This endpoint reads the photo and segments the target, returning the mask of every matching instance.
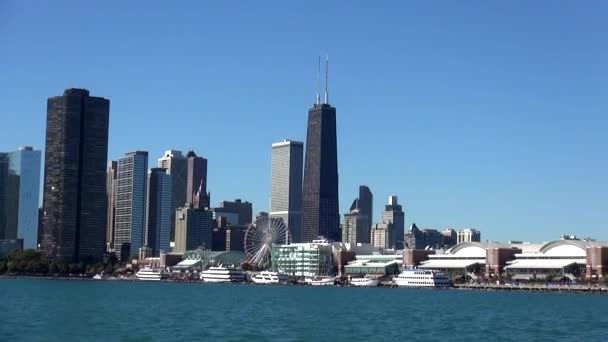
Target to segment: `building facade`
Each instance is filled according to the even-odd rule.
[[[241,199],[237,199],[234,201],[221,201],[219,205],[219,210],[216,212],[233,213],[239,216],[238,217],[237,222],[230,222],[231,224],[246,225],[252,223],[253,214],[252,205],[250,202],[244,201],[244,203]]]
[[[67,89],[62,96],[49,98],[47,104],[46,146],[45,151],[43,210],[43,229],[41,247],[47,256],[73,261],[88,257],[97,259],[101,257],[105,250],[106,210],[106,191],[105,186],[108,140],[109,114],[109,100],[99,97],[91,97],[86,89]]]
[[[118,259],[125,261],[132,256],[137,256],[140,248],[144,245],[145,239],[145,235],[147,192],[148,152],[142,151],[136,151],[125,154],[125,157],[118,160],[117,171],[116,196],[115,203],[116,209],[115,222],[114,245],[115,252]]]
[[[36,249],[38,244],[39,199],[40,179],[41,152],[30,147],[26,146],[8,154],[7,186],[4,189],[8,192],[2,196],[6,199],[6,205],[5,210],[6,216],[4,239],[23,239],[23,249]]]
[[[9,153],[0,152],[0,240],[6,239],[7,231],[7,223],[8,191],[8,177],[9,157]]]
[[[208,162],[205,158],[197,156],[193,151],[189,151],[186,157],[187,158],[186,183],[186,203],[194,203],[197,208],[204,209],[210,207],[210,196],[207,190],[207,174]],[[198,194],[197,204],[193,202]]]
[[[183,253],[189,250],[193,250],[202,247],[205,249],[211,249],[213,244],[212,238],[213,230],[213,216],[211,211],[203,209],[197,209],[190,206],[179,208],[176,212],[176,224],[174,253]]]
[[[106,183],[107,209],[107,219],[106,238],[106,242],[107,250],[113,250],[114,239],[115,223],[116,208],[115,203],[117,176],[118,172],[117,171],[118,164],[117,161],[110,161],[108,165]]]
[[[382,223],[373,225],[371,230],[370,237],[371,243],[374,247],[382,249],[390,249],[390,232],[393,228],[392,227],[392,223]]]
[[[404,232],[405,218],[404,213],[402,207],[398,202],[398,196],[389,196],[388,203],[385,207],[381,215],[381,221],[384,223],[392,223],[392,229],[389,234],[389,247],[397,249],[404,249],[404,240],[405,230]]]
[[[187,169],[188,163],[187,158],[183,155],[181,151],[175,150],[166,150],[164,156],[158,159],[158,167],[166,169],[167,174],[171,175],[173,184],[172,185],[173,192],[172,199],[172,209],[171,238],[173,241],[175,233],[175,215],[176,209],[185,206],[187,198]]]
[[[171,175],[167,174],[165,169],[161,168],[153,168],[149,171],[148,182],[147,211],[146,236],[145,245],[151,248],[151,252],[152,256],[157,257],[163,252],[170,252],[170,235],[172,214],[172,180]]]
[[[273,271],[299,277],[310,277],[320,275],[329,275],[333,273],[333,257],[331,244],[325,243],[295,243],[287,245],[274,245],[272,248],[272,267]]]
[[[272,144],[271,177],[271,208],[270,217],[283,219],[290,232],[291,241],[296,242],[301,242],[302,216],[302,194],[303,160],[304,147],[303,142],[287,140],[282,140],[284,141]]]
[[[458,231],[457,236],[457,243],[468,242],[480,242],[481,238],[480,237],[480,232],[474,229],[467,229],[469,228]]]
[[[334,241],[341,241],[339,208],[337,147],[336,124],[336,109],[328,104],[318,102],[309,110],[303,183],[302,218],[303,216],[302,241],[309,242],[321,236]]]

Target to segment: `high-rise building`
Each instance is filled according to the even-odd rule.
[[[187,179],[187,169],[188,163],[187,158],[183,156],[182,152],[177,150],[169,150],[165,152],[164,156],[158,159],[158,167],[166,169],[167,174],[172,175],[172,186],[173,190],[172,201],[172,209],[171,238],[173,241],[175,233],[175,215],[176,209],[185,206],[187,197],[186,195]]]
[[[381,221],[387,223],[392,223],[392,229],[389,235],[389,244],[391,248],[399,249],[403,249],[404,245],[404,227],[405,223],[404,218],[404,213],[400,204],[398,204],[398,200],[397,196],[389,196],[388,203],[385,208],[381,215]]]
[[[370,228],[369,221],[366,216],[362,214],[358,208],[350,210],[350,213],[345,214],[343,218],[341,238],[342,238],[342,242],[354,244],[359,243],[370,243]]]
[[[444,248],[448,248],[454,246],[457,242],[457,232],[453,229],[448,229],[450,228],[446,229],[441,232],[442,238],[442,245]]]
[[[7,228],[8,222],[7,218],[8,202],[8,190],[9,178],[8,174],[9,162],[9,154],[0,152],[0,240],[7,238]]]
[[[161,252],[170,252],[170,234],[172,214],[172,182],[171,175],[167,174],[165,169],[161,168],[153,168],[149,171],[148,180],[147,212],[146,235],[145,245],[151,248],[152,255],[155,257],[159,256]]]
[[[390,248],[390,232],[392,229],[392,223],[382,223],[373,225],[371,230],[370,237],[370,242],[374,247],[382,249],[386,249]]]
[[[270,217],[280,218],[284,221],[288,228],[290,233],[290,240],[293,242],[301,242],[302,212],[302,193],[303,159],[304,148],[303,142],[287,140],[282,140],[284,141],[272,144],[271,179],[271,208]]]
[[[372,225],[373,197],[371,190],[366,186],[363,185],[359,187],[359,195],[353,202],[350,208],[350,212],[344,215],[342,227],[342,242],[355,243],[370,243],[370,230]]]
[[[116,194],[115,205],[116,209],[115,222],[114,247],[117,258],[124,261],[128,260],[129,257],[138,255],[139,249],[144,245],[145,239],[146,209],[147,192],[148,152],[142,151],[136,151],[134,152],[126,153],[124,157],[118,160]]]
[[[7,220],[5,238],[8,239],[23,239],[23,248],[28,249],[33,249],[37,248],[38,240],[39,200],[41,152],[26,145],[9,154],[7,200],[6,216]]]
[[[107,217],[106,240],[107,250],[113,249],[114,236],[115,226],[115,216],[116,212],[115,201],[116,197],[115,196],[116,191],[117,169],[118,164],[117,161],[110,161],[108,166],[106,182],[107,208]]]
[[[187,205],[186,207],[178,208],[176,212],[176,217],[175,246],[173,251],[177,253],[182,253],[202,247],[206,249],[211,249],[213,245],[213,216],[211,211],[203,209],[197,209]]]
[[[110,101],[104,98],[89,96],[89,91],[82,89],[67,89],[62,96],[48,98],[47,115],[43,209],[43,219],[42,248],[47,255],[67,260],[78,260],[86,257],[100,258],[105,250],[106,212],[106,193],[105,184],[108,141],[109,109]]]
[[[202,209],[210,207],[210,196],[207,191],[207,173],[208,163],[207,159],[197,156],[193,151],[189,151],[187,155],[187,164],[186,199],[186,203],[193,203],[198,208]],[[193,202],[197,193],[200,193],[198,203]]]
[[[334,241],[340,241],[340,224],[338,182],[337,142],[336,129],[336,109],[329,104],[326,75],[325,100],[321,103],[318,92],[316,104],[309,110],[303,183],[302,218],[303,216],[302,241],[309,242],[321,236]]]
[[[472,229],[467,229],[469,228],[458,231],[457,236],[457,241],[458,243],[467,242],[480,242],[480,233],[478,230]]]
[[[218,212],[216,209],[216,213],[220,212],[237,214],[238,218],[238,222],[234,222],[229,219],[228,221],[232,224],[245,225],[252,223],[253,214],[252,207],[252,203],[245,201],[244,202],[240,199],[236,199],[235,201],[221,201],[218,209],[220,209]]]

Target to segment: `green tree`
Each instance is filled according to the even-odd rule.
[[[52,275],[59,273],[59,269],[58,265],[55,261],[51,261],[48,266],[48,272],[51,276]]]
[[[1,262],[0,260],[0,274],[2,274],[6,273],[8,269],[7,266],[7,262],[6,260],[2,260]]]

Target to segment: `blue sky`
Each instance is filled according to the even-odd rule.
[[[608,163],[607,159],[608,67],[608,4],[603,2],[557,1],[425,1],[274,2],[256,1],[230,2],[105,1],[98,3],[79,1],[0,1],[0,151],[27,144],[43,149],[47,97],[60,95],[66,87],[82,87],[111,100],[109,159],[137,149],[150,151],[152,165],[165,149],[193,149],[209,159],[209,183],[213,205],[224,199],[242,198],[254,202],[256,210],[268,210],[270,186],[270,144],[285,138],[305,140],[307,111],[314,101],[317,55],[330,54],[330,98],[338,113],[338,130],[341,212],[346,212],[361,183],[373,189],[376,219],[389,194],[397,194],[406,207],[406,223],[430,228],[473,227],[482,230],[482,239],[547,241],[566,233],[608,240]]]

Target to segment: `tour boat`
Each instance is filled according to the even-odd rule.
[[[432,270],[412,269],[407,269],[397,276],[392,279],[398,286],[409,287],[450,287],[451,285],[449,280],[447,276],[440,272]]]
[[[252,282],[256,284],[284,284],[288,283],[289,279],[288,275],[280,273],[267,271],[262,272],[257,274],[251,277]]]
[[[366,277],[358,278],[351,278],[349,281],[350,284],[354,286],[363,287],[374,287],[378,286],[379,282],[379,278],[374,278],[370,276],[364,276]]]
[[[326,277],[316,276],[318,277],[314,277],[305,279],[305,283],[309,285],[316,286],[333,286],[335,283],[335,278],[333,277]]]
[[[141,269],[135,274],[136,278],[140,280],[159,281],[161,280],[163,275],[161,271],[162,270],[156,270],[152,268],[149,266],[145,266],[145,267]]]
[[[217,267],[211,267],[207,270],[201,273],[200,278],[205,282],[215,282],[219,283],[234,282],[245,282],[245,273],[241,270],[239,270],[233,267],[226,267],[221,265]]]

